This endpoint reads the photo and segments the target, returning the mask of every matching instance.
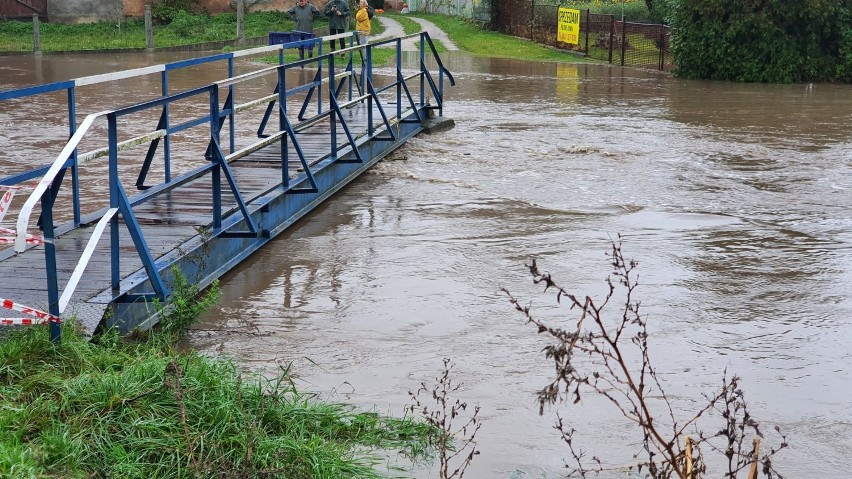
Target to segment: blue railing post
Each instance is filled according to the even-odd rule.
[[[229,143],[230,153],[234,153],[235,149],[235,113],[234,108],[236,104],[235,93],[235,85],[231,84],[229,87],[229,96],[231,99],[231,108],[229,114]],[[233,57],[228,57],[228,77],[233,79],[234,73],[234,62]]]
[[[213,204],[213,230],[220,230],[222,222],[221,183],[221,166],[220,161],[224,160],[220,156],[221,149],[219,145],[219,98],[217,85],[211,85],[209,88],[210,128],[211,160],[215,164],[211,171],[212,183],[211,187]]]
[[[443,109],[444,87],[443,89],[444,81],[444,74],[443,69],[439,69],[439,88],[440,100],[438,100],[438,104],[439,116],[443,116]]]
[[[372,85],[372,48],[369,44],[366,48],[366,78],[363,82],[362,88],[365,90],[363,94],[368,94],[367,90],[368,86]],[[373,112],[373,98],[370,94],[367,99],[368,132],[368,137],[372,138],[374,135]]]
[[[425,33],[420,33],[420,63],[421,67],[420,84],[420,103],[419,103],[421,107],[425,106],[425,77],[428,73],[425,62],[425,44],[427,39]]]
[[[49,313],[54,316],[60,317],[59,302],[58,281],[54,227],[52,215],[53,208],[56,196],[56,192],[50,187],[41,198],[42,211],[41,216],[41,222],[43,233],[45,252],[45,264],[47,276],[48,297]],[[60,342],[60,324],[50,321],[50,334],[51,340],[55,343]]]
[[[80,190],[79,183],[78,150],[75,148],[71,154],[73,163],[72,168],[72,195],[73,221],[75,226],[79,226],[81,222]],[[76,112],[75,87],[71,86],[67,91],[69,115],[69,139],[76,133]]]
[[[281,176],[282,184],[285,188],[289,188],[289,176],[288,165],[289,167],[288,135],[284,133],[279,140],[281,165]],[[284,88],[279,88],[277,92],[278,94],[278,131],[281,132],[285,130],[286,124],[286,97]],[[281,65],[277,68],[278,85],[286,85],[285,67]]]
[[[332,53],[329,57],[329,107],[331,111],[329,116],[330,122],[331,150],[330,157],[333,161],[337,159],[337,137],[336,127],[337,119],[336,117],[337,113],[333,107],[333,103],[336,99],[335,94],[336,88],[335,75],[334,54]]]
[[[110,208],[119,208],[119,194],[120,181],[118,173],[117,123],[117,115],[113,112],[108,114],[108,123],[109,163],[108,167],[109,173],[109,198]],[[110,222],[110,230],[111,236],[110,241],[111,263],[111,287],[114,292],[119,290],[121,277],[120,272],[120,259],[119,228],[118,215],[114,215]]]
[[[402,71],[402,59],[401,38],[396,38],[396,63],[397,67],[396,90],[397,119],[402,119],[402,84],[403,80]]]
[[[352,93],[354,77],[353,73],[354,65],[354,51],[350,50],[348,56],[349,54],[349,60],[347,66],[347,68],[350,74],[348,76],[348,96],[347,100],[350,101],[352,100]],[[349,40],[349,45],[350,49],[355,46],[355,40],[357,37],[355,31]]]
[[[164,138],[163,149],[164,147],[164,176],[165,182],[171,182],[170,161],[170,135],[167,134]],[[168,70],[164,70],[161,74],[162,90],[162,94],[164,97],[169,95]],[[170,103],[166,102],[163,106],[163,111],[164,127],[168,132],[169,126],[169,107]]]
[[[321,58],[317,61],[318,69],[318,78],[322,79],[323,62],[321,59],[323,55],[323,42],[319,40],[318,45],[318,58]],[[323,90],[321,85],[316,89],[317,95],[317,115],[322,114],[322,94]]]

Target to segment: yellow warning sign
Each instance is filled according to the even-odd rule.
[[[558,26],[557,41],[563,42],[569,44],[579,44],[580,22],[580,10],[564,8],[559,8],[558,13]]]

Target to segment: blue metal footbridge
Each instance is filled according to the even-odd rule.
[[[68,140],[58,153],[46,151],[46,161],[37,167],[24,166],[0,173],[0,324],[49,324],[51,337],[58,341],[61,322],[74,318],[87,335],[102,327],[119,327],[122,331],[149,327],[157,321],[155,303],[168,304],[176,271],[203,289],[431,123],[441,121],[445,83],[454,84],[453,76],[443,65],[427,32],[360,46],[352,33],[267,46],[0,92],[0,115],[15,108],[31,108],[33,98],[52,93],[67,96]],[[76,88],[125,80],[160,74],[161,92],[146,101],[88,114],[78,123]],[[221,81],[171,93],[168,81],[172,72],[207,63],[221,66]],[[236,58],[278,54],[278,63],[235,76],[234,63]],[[380,48],[395,49],[395,64],[374,76],[373,55]],[[414,66],[403,69],[402,40],[419,35],[418,61],[407,62]],[[285,62],[284,50],[311,45],[319,52],[315,58]],[[252,91],[241,86],[260,79],[276,86],[250,98],[238,98],[237,92]],[[323,54],[323,42],[346,37],[349,48]]]

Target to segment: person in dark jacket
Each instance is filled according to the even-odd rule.
[[[296,23],[296,30],[308,33],[313,33],[313,21],[320,15],[320,11],[313,5],[304,0],[298,0],[298,3],[286,12]],[[307,47],[309,58],[313,57],[313,43]],[[300,59],[304,59],[305,46],[299,48]]]
[[[325,7],[325,15],[329,17],[329,27],[331,35],[340,34],[345,32],[349,22],[350,9],[347,0],[329,0]],[[345,39],[340,37],[339,42],[341,50],[345,48]],[[334,39],[331,42],[331,51],[335,50]]]

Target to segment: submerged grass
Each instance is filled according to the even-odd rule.
[[[210,298],[180,303],[165,314],[163,324],[158,331],[133,335],[131,340],[109,330],[90,342],[80,335],[71,321],[62,326],[62,343],[53,344],[44,329],[37,327],[15,330],[0,339],[0,431],[0,477],[59,477],[185,478],[218,477],[357,478],[379,477],[371,451],[393,449],[416,453],[423,450],[431,430],[424,423],[355,411],[347,405],[325,403],[294,388],[285,369],[275,378],[245,377],[231,361],[178,350],[174,343]],[[178,301],[193,297],[188,293]]]

